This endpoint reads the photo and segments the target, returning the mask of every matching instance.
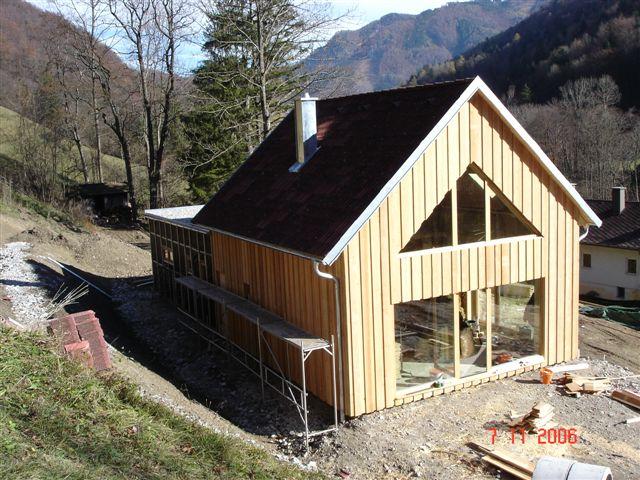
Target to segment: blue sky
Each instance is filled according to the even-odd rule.
[[[330,6],[335,16],[342,15],[346,12],[352,12],[335,30],[347,30],[359,28],[389,13],[399,13],[416,14],[426,10],[436,8],[452,1],[468,1],[466,0],[339,0],[325,0]],[[194,68],[203,56],[195,36],[193,44],[184,46],[180,55],[183,70],[190,70]],[[38,7],[49,10],[57,10],[50,0],[26,0]]]

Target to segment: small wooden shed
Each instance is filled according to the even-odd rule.
[[[599,218],[480,78],[322,100],[304,98],[207,204],[176,220],[173,209],[149,211],[155,274],[175,301],[205,328],[223,334],[235,346],[254,357],[267,349],[274,354],[264,364],[329,404],[338,406],[346,416],[355,416],[501,378],[545,365],[574,359],[578,354],[579,237],[583,226],[600,224]],[[296,361],[291,337],[300,333],[336,346],[334,355],[308,355],[307,363]],[[273,315],[297,331],[288,337],[271,332],[256,336],[256,320]],[[262,313],[242,314],[224,306],[226,292],[244,300]],[[337,394],[331,378],[334,364],[338,374]]]

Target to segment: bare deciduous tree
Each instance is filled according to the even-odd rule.
[[[118,46],[118,51],[135,65],[135,73],[142,107],[143,125],[149,185],[149,202],[152,209],[160,206],[162,199],[162,176],[166,150],[172,124],[177,118],[178,103],[177,52],[192,31],[190,3],[171,0],[105,0],[121,41]]]
[[[289,108],[292,98],[316,82],[321,81],[328,72],[306,70],[301,62],[319,43],[326,39],[328,33],[343,17],[332,16],[324,4],[310,0],[204,0],[200,7],[208,20],[205,48],[213,57],[242,59],[243,68],[237,68],[237,64],[230,62],[230,69],[224,72],[215,72],[227,82],[246,85],[249,92],[249,98],[231,100],[235,102],[248,102],[256,104],[260,115],[258,134],[258,141],[262,141]]]
[[[583,78],[569,82],[560,88],[560,98],[545,105],[528,104],[515,108],[516,114],[564,174],[578,185],[578,189],[587,198],[608,198],[612,185],[624,185],[638,197],[638,166],[640,162],[640,119],[632,112],[624,112],[616,107],[620,99],[619,89],[611,77],[604,76],[599,78]]]

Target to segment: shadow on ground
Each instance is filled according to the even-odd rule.
[[[145,277],[132,277],[124,279],[112,279],[98,276],[65,264],[64,267],[104,290],[112,299],[92,288],[79,302],[66,308],[68,314],[92,309],[99,318],[107,341],[114,347],[172,383],[188,397],[201,403],[245,431],[259,436],[296,436],[304,430],[296,406],[266,386],[263,400],[259,378],[218,348],[213,347],[179,322],[180,317],[187,320],[175,307],[153,290],[153,285],[134,286],[144,281]],[[309,395],[310,429],[324,429],[331,425],[334,411],[325,404]],[[45,277],[61,277],[58,272],[44,263],[32,261],[39,275]],[[63,279],[66,288],[73,288],[81,283],[79,278],[64,270]]]

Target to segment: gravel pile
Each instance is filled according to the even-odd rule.
[[[47,319],[45,307],[48,303],[47,290],[48,286],[46,282],[41,279],[33,265],[28,260],[28,251],[32,245],[26,242],[13,242],[3,245],[0,249],[0,281],[4,287],[5,293],[11,303],[14,316],[13,320],[27,328],[32,329],[43,326]]]

